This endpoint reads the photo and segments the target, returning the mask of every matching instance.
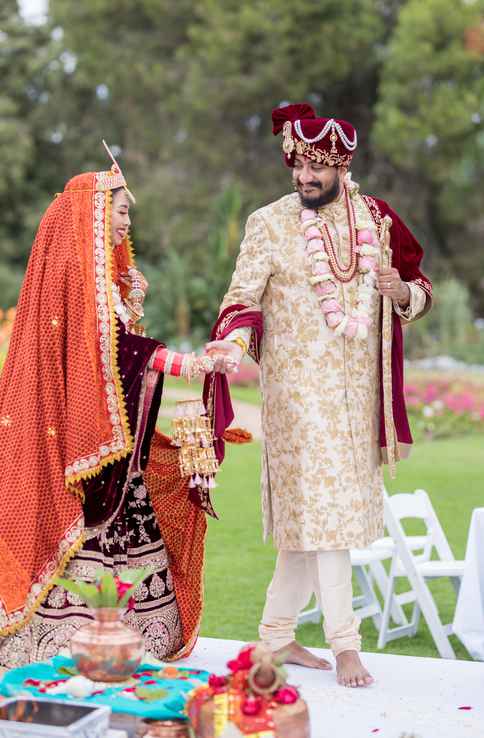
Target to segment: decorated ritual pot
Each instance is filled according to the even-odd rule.
[[[144,655],[144,643],[142,635],[127,626],[121,621],[122,610],[115,608],[99,608],[94,610],[95,619],[90,623],[77,631],[71,639],[71,650],[72,656],[80,673],[93,681],[112,682],[119,682],[127,680],[136,670],[141,662]]]
[[[255,736],[260,734],[267,738],[310,738],[310,723],[307,705],[295,687],[287,684],[285,671],[267,647],[260,645],[243,647],[236,659],[229,661],[227,665],[231,673],[223,676],[211,675],[207,686],[198,687],[191,695],[186,708],[195,738],[217,738],[223,735]]]

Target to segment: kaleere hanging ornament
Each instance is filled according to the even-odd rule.
[[[191,491],[191,497],[211,515],[216,516],[210,501],[209,490],[217,486],[214,478],[219,466],[213,444],[213,435],[209,417],[206,414],[203,402],[199,399],[177,401],[175,416],[172,421],[173,433],[172,443],[180,448],[179,458],[180,470],[183,477],[189,477],[189,487]]]

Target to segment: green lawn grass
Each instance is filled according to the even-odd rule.
[[[260,444],[252,443],[247,445],[229,446],[226,460],[218,478],[219,486],[214,495],[215,505],[220,516],[220,521],[209,520],[205,576],[206,588],[202,635],[214,637],[253,640],[257,638],[257,628],[274,563],[275,553],[271,544],[262,544],[259,494]],[[388,483],[388,491],[413,491],[416,487],[428,490],[456,558],[464,556],[470,518],[473,507],[484,505],[482,482],[484,475],[483,437],[470,436],[457,439],[423,443],[415,448],[410,459],[398,465],[398,479]],[[385,652],[421,656],[438,656],[437,651],[423,620],[416,638],[401,638],[387,645]],[[447,581],[431,585],[444,621],[451,620],[456,597]],[[299,628],[298,637],[303,644],[314,647],[324,645],[320,626],[308,624]],[[368,618],[361,624],[365,650],[376,650],[376,631]],[[467,652],[453,636],[452,641],[459,658],[468,658]]]

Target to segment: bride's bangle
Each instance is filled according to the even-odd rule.
[[[154,369],[163,373],[175,376],[184,376],[189,383],[193,377],[201,373],[207,373],[213,371],[214,361],[211,357],[204,355],[198,357],[193,353],[187,354],[171,351],[161,346],[157,351],[153,364]]]

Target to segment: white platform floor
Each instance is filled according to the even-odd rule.
[[[409,738],[484,738],[484,662],[456,661],[369,653],[363,655],[365,664],[377,681],[374,685],[365,689],[347,689],[336,684],[334,672],[315,671],[294,666],[288,666],[290,682],[298,686],[309,706],[311,718],[311,738],[401,738],[402,734]],[[226,673],[226,662],[237,654],[242,642],[218,639],[200,638],[193,653],[189,658],[176,663],[221,674]],[[331,661],[331,655],[323,649],[311,649]],[[458,710],[466,705],[472,710]]]

